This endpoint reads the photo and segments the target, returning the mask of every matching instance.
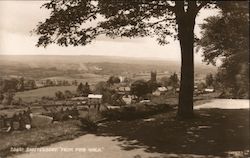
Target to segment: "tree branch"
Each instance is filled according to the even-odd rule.
[[[174,20],[174,18],[164,18],[164,19],[151,23],[146,24],[149,26],[147,27],[151,27],[165,21],[172,20]]]
[[[209,3],[209,1],[202,1],[200,5],[198,6],[197,7],[197,12],[199,12],[199,10],[203,8],[203,7]]]

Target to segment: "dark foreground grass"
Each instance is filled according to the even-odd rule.
[[[109,122],[99,129],[97,135],[106,136],[118,136],[117,140],[121,142],[121,147],[125,150],[132,150],[138,148],[146,148],[146,151],[151,153],[154,152],[165,154],[173,154],[177,157],[181,157],[181,155],[186,154],[197,156],[197,155],[229,157],[245,157],[249,156],[249,110],[232,110],[210,109],[205,109],[203,110],[195,111],[197,117],[187,120],[178,120],[176,117],[176,112],[172,111],[167,113],[151,116],[149,120],[141,119],[131,121]]]
[[[11,148],[15,147],[20,148],[20,147],[24,149],[28,147],[39,147],[51,144],[51,143],[58,142],[64,140],[68,140],[73,139],[79,136],[84,134],[84,132],[80,130],[79,122],[75,120],[70,120],[72,121],[59,122],[55,124],[51,124],[45,127],[41,128],[32,128],[31,130],[27,131],[14,131],[11,133],[1,133],[0,138],[0,157],[5,157],[8,155],[17,154],[17,152],[15,152],[11,151]]]

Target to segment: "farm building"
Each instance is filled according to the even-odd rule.
[[[214,88],[206,88],[205,87],[204,92],[211,93],[215,91]]]
[[[117,93],[124,94],[129,94],[131,90],[131,88],[129,87],[118,87],[117,91],[119,92]]]
[[[101,104],[102,103],[102,99],[103,95],[97,94],[89,94],[88,97],[88,104]]]
[[[152,94],[155,96],[165,95],[165,93],[169,90],[165,87],[158,87]]]

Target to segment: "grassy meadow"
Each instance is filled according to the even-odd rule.
[[[33,102],[37,100],[39,100],[44,96],[49,97],[53,97],[55,96],[55,92],[60,91],[64,92],[64,91],[68,90],[72,92],[75,92],[77,88],[77,86],[56,86],[52,87],[46,87],[32,90],[21,92],[17,92],[15,95],[15,99],[21,98],[23,101],[28,102]]]

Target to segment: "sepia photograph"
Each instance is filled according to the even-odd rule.
[[[0,158],[250,158],[249,71],[249,1],[197,1],[185,0],[181,1],[155,0],[0,0]]]

